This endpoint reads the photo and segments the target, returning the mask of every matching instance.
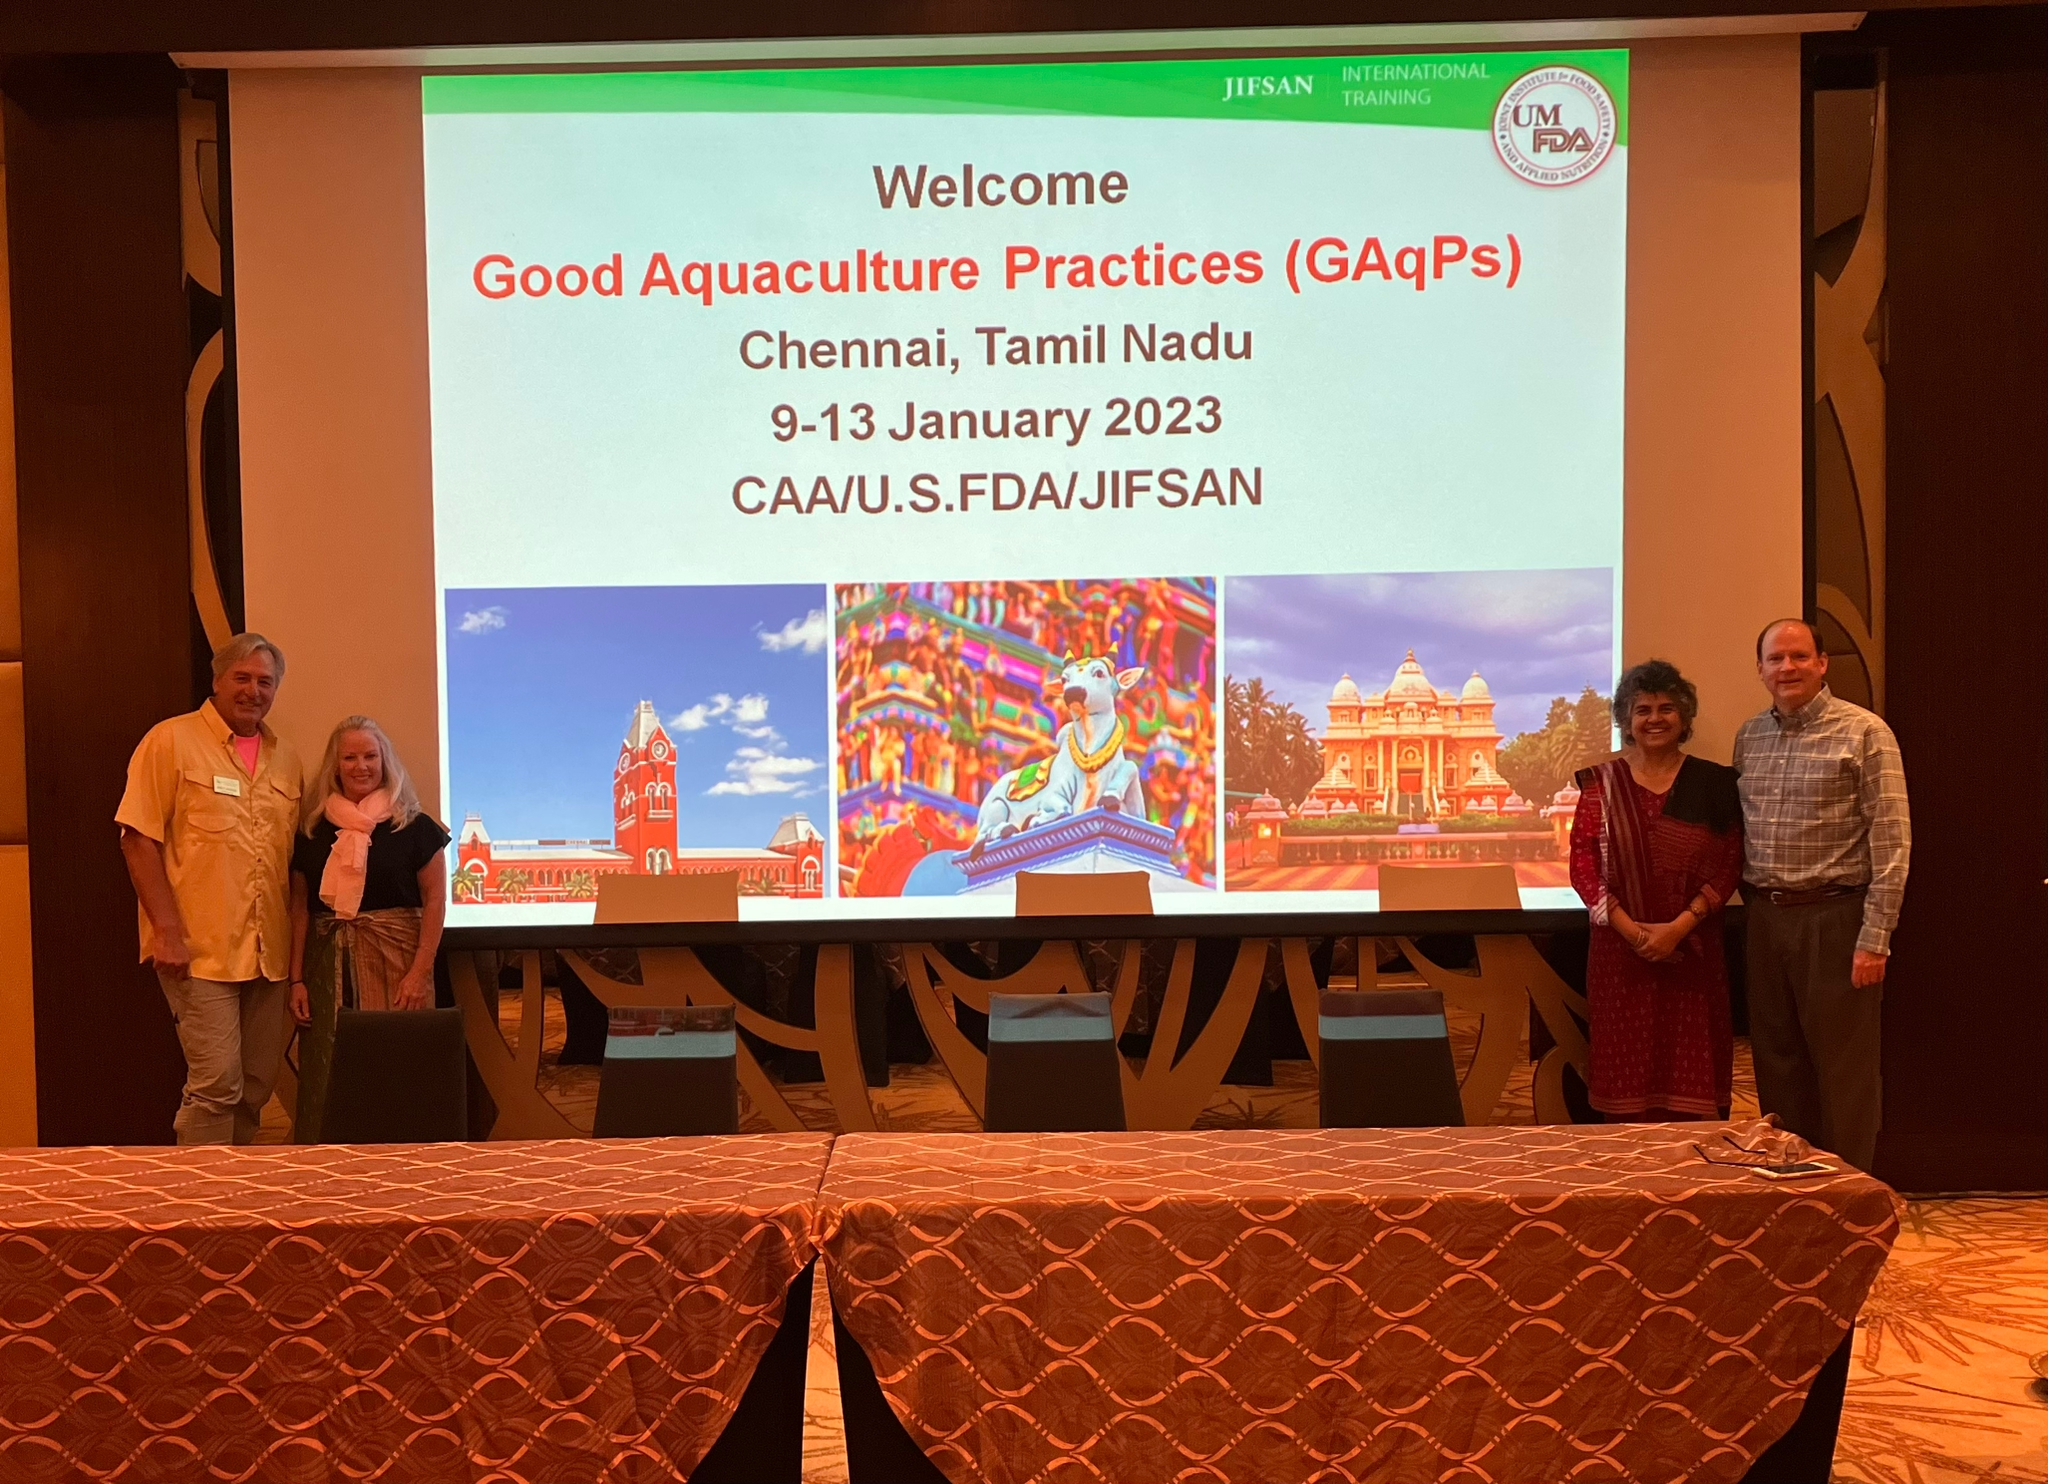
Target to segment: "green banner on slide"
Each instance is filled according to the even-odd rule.
[[[425,76],[422,83],[426,113],[827,113],[1072,115],[1394,125],[1489,130],[1502,95],[1517,78],[1548,65],[1574,67],[1596,78],[1615,101],[1618,144],[1627,142],[1628,52],[1612,50],[1042,63],[967,66],[943,65],[506,75]]]

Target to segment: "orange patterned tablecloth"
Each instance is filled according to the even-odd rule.
[[[810,1231],[829,1135],[670,1140],[272,1149],[70,1149],[0,1153],[0,1480],[330,1481],[638,1481],[685,1476],[717,1439],[782,1318],[785,1290],[812,1255]]]
[[[1845,1336],[1898,1229],[1889,1190],[1857,1173],[1781,1185],[1700,1160],[1689,1147],[1720,1125],[1391,1131],[1235,1131],[1025,1136],[860,1134],[840,1138],[823,1188],[820,1235],[834,1301],[910,1435],[956,1484],[1327,1480],[1420,1481],[1734,1481],[1796,1419],[1812,1376]]]

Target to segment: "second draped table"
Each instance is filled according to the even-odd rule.
[[[844,1136],[837,1142],[822,1194],[820,1236],[834,1302],[907,1434],[953,1484],[1180,1480],[1735,1481],[1797,1419],[1813,1376],[1842,1342],[1898,1229],[1890,1191],[1858,1173],[1776,1184],[1694,1154],[1722,1125],[1642,1125],[1586,1128],[1206,1132],[1178,1134]],[[1794,1154],[1804,1147],[1761,1124],[1736,1136]]]

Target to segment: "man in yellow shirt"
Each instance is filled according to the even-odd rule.
[[[179,1144],[252,1143],[275,1082],[289,1034],[287,1007],[291,934],[288,912],[288,870],[300,808],[303,769],[294,748],[263,725],[286,667],[280,649],[259,634],[244,633],[226,642],[213,657],[214,694],[194,712],[161,722],[144,737],[130,761],[126,790],[117,812],[122,851],[139,900],[141,957],[153,963],[174,1016],[189,1072],[174,1127]]]

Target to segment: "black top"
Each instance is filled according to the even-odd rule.
[[[1663,814],[1668,818],[1701,825],[1721,835],[1741,824],[1743,816],[1736,769],[1687,754],[1668,792]],[[1575,782],[1583,791],[1595,771],[1587,768],[1575,774]]]
[[[422,813],[402,829],[394,829],[388,820],[378,825],[371,834],[360,911],[424,907],[417,874],[450,840],[449,832],[433,818]],[[291,869],[307,880],[309,910],[316,915],[333,911],[319,896],[320,883],[339,830],[330,820],[322,818],[311,833],[296,835]]]

